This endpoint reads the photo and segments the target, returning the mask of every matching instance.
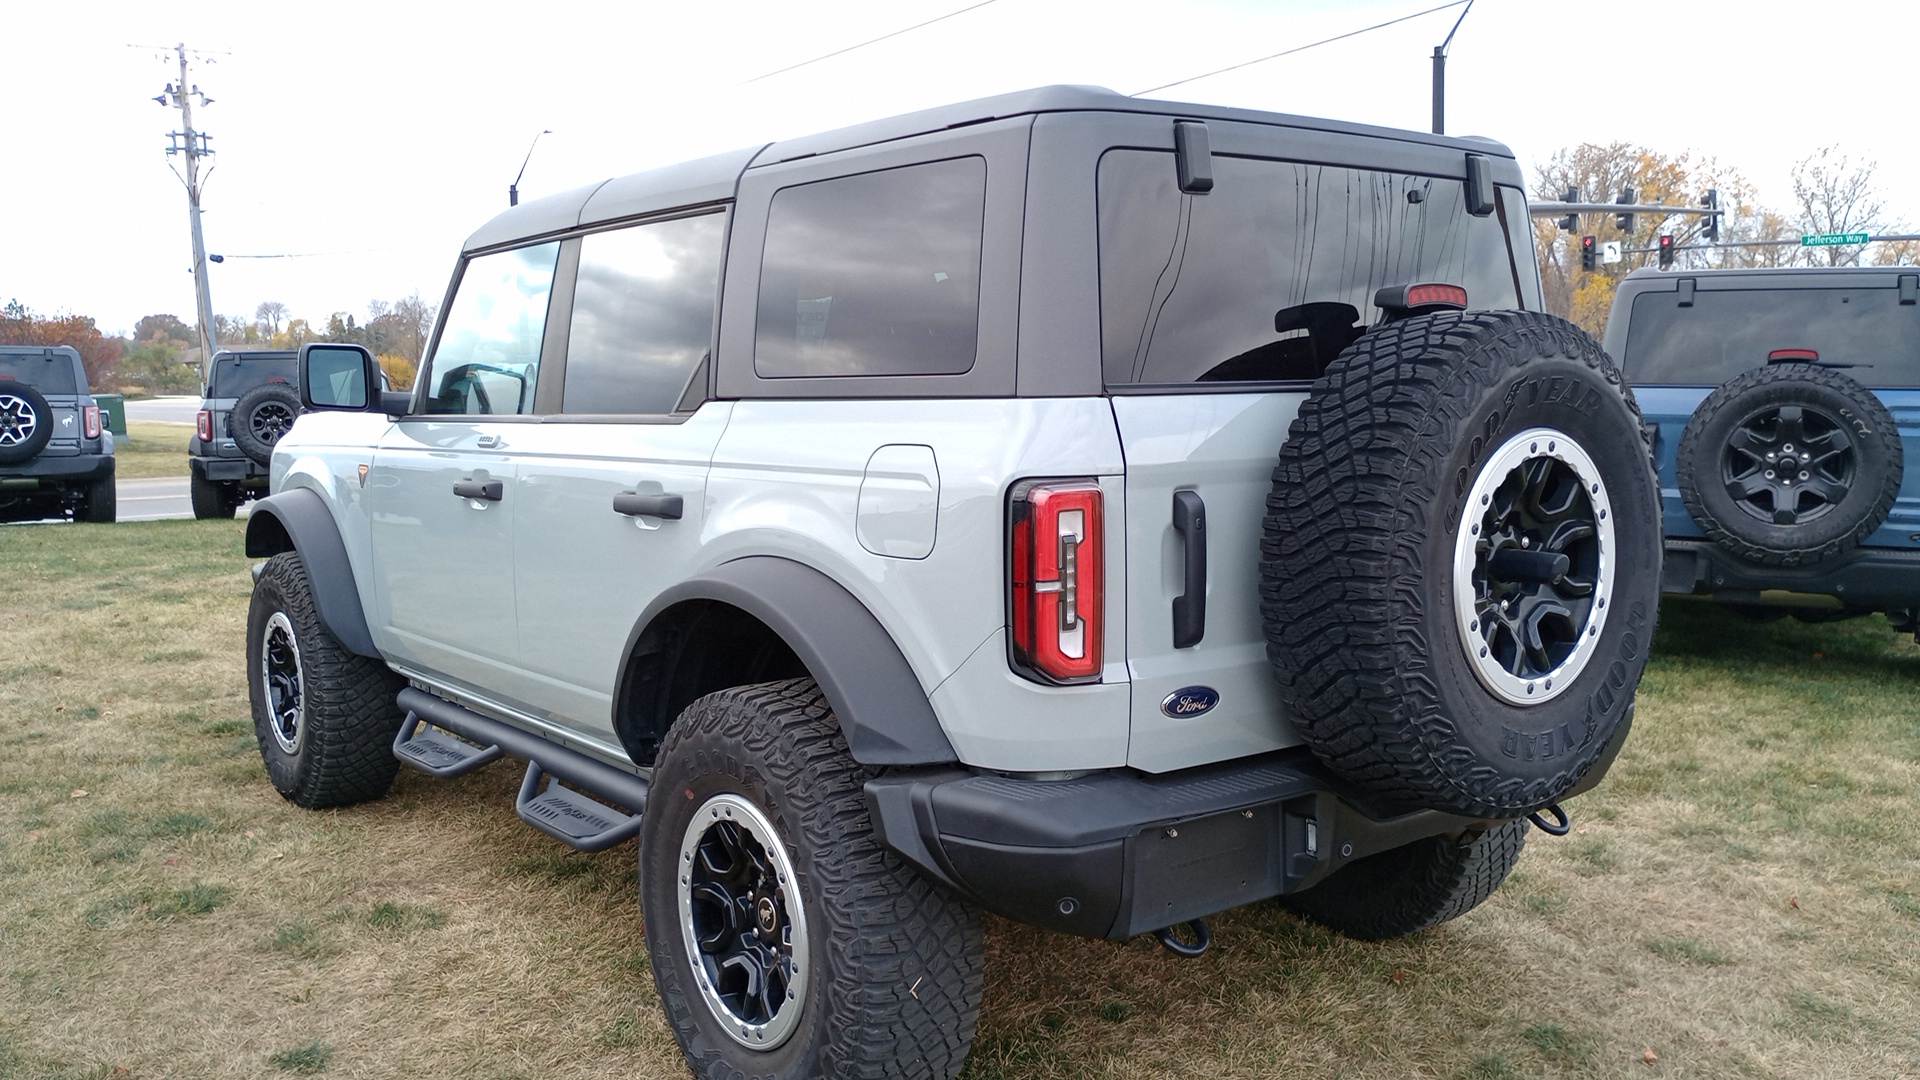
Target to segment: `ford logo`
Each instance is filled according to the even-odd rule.
[[[1211,710],[1219,703],[1220,694],[1212,688],[1203,686],[1191,686],[1177,690],[1166,697],[1161,704],[1161,710],[1165,715],[1175,718],[1188,718],[1198,716]]]

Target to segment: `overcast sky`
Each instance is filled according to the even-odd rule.
[[[520,186],[523,200],[674,161],[929,106],[1050,83],[1091,83],[1128,93],[1424,10],[1442,0],[995,0],[930,26],[776,76],[756,76],[939,16],[978,0],[463,3],[105,3],[72,0],[12,5],[0,50],[13,94],[13,136],[1,167],[0,294],[40,313],[91,315],[106,332],[127,331],[146,313],[194,314],[186,199],[163,150],[180,114],[151,100],[177,73],[170,47],[179,41],[206,54],[191,77],[215,103],[194,113],[218,152],[204,194],[207,249],[230,257],[211,271],[214,311],[250,318],[259,302],[275,299],[311,322],[416,292],[437,303],[462,239],[500,209],[533,135],[547,127]],[[1916,91],[1907,58],[1920,35],[1920,3],[1868,0],[1797,4],[1758,0],[1478,0],[1451,47],[1447,118],[1450,133],[1491,135],[1513,146],[1527,169],[1571,144],[1620,140],[1718,158],[1757,183],[1763,204],[1787,207],[1792,163],[1826,144],[1879,165],[1877,184],[1896,217],[1920,225],[1920,148],[1908,110]],[[1425,130],[1430,120],[1430,55],[1460,12],[1456,8],[1152,95]]]

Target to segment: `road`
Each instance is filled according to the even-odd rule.
[[[117,480],[118,520],[122,522],[188,518],[193,517],[188,488],[188,477]],[[238,516],[245,518],[252,504],[241,505]]]
[[[190,424],[195,423],[201,399],[193,395],[173,395],[124,402],[128,420],[155,421]]]

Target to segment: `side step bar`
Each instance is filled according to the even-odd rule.
[[[393,747],[397,758],[435,776],[459,776],[506,754],[530,762],[515,808],[524,822],[580,851],[599,851],[638,834],[649,790],[647,780],[410,686],[400,692],[397,704],[409,714]],[[422,722],[460,737],[453,739],[420,726]],[[554,781],[540,791],[542,780]],[[606,803],[628,808],[629,814]],[[581,791],[561,786],[562,781]]]

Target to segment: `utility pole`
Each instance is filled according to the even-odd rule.
[[[1446,51],[1464,19],[1471,9],[1474,0],[1467,0],[1465,8],[1442,44],[1435,46],[1432,56],[1432,133],[1445,134],[1444,118]]]
[[[181,178],[187,189],[196,291],[197,323],[203,381],[209,376],[214,351],[217,347],[208,277],[207,260],[201,222],[201,160],[214,152],[208,144],[209,136],[195,130],[192,115],[192,99],[197,96],[203,106],[213,103],[196,86],[188,83],[188,51],[182,43],[175,47],[179,66],[179,81],[170,84],[153,99],[163,106],[177,107],[181,113],[181,131],[169,132],[168,155],[184,154],[185,168]]]

